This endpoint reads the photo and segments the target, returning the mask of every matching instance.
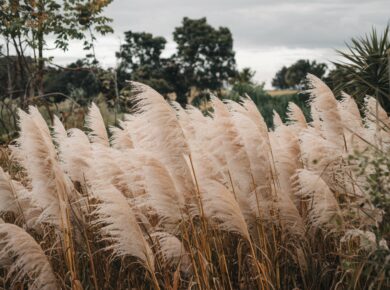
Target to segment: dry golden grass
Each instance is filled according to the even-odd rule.
[[[285,89],[281,90],[268,90],[266,91],[269,95],[274,97],[288,95],[293,95],[299,93],[299,90],[289,89]]]
[[[20,136],[10,148],[1,150],[0,165],[0,256],[1,287],[6,289],[382,289],[390,286],[388,241],[377,234],[386,215],[371,198],[372,184],[358,171],[362,162],[350,156],[363,156],[375,161],[376,152],[388,152],[390,120],[373,98],[367,100],[365,118],[361,117],[352,97],[345,96],[341,102],[336,101],[331,91],[317,78],[309,76],[312,86],[312,123],[308,123],[297,106],[290,104],[289,122],[284,124],[276,117],[276,129],[270,132],[255,105],[250,99],[225,103],[216,98],[212,99],[213,116],[205,116],[196,108],[189,106],[185,110],[176,104],[169,105],[157,92],[141,84],[134,83],[139,111],[125,117],[118,128],[107,128],[98,108],[93,103],[86,119],[87,132],[77,129],[65,129],[59,118],[50,129],[36,108],[30,107],[29,112],[19,111]],[[373,172],[368,162],[363,167]]]

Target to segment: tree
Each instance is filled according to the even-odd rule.
[[[185,17],[180,27],[175,28],[173,35],[174,40],[177,44],[177,53],[173,56],[180,65],[180,71],[184,77],[184,85],[186,88],[186,95],[178,95],[178,101],[183,104],[187,103],[187,98],[192,86],[199,91],[210,90],[216,92],[221,89],[224,83],[236,75],[236,70],[235,54],[233,50],[233,40],[232,35],[229,29],[225,27],[220,27],[217,29],[208,24],[206,18],[192,19]]]
[[[350,44],[347,44],[347,51],[337,51],[345,60],[341,62],[335,62],[336,70],[333,74],[342,74],[342,81],[335,83],[336,90],[343,90],[350,94],[357,99],[358,103],[361,103],[366,95],[375,96],[388,113],[390,110],[390,39],[389,26],[387,26],[382,35],[378,35],[374,28],[370,34],[360,38],[352,38]]]
[[[96,73],[90,69],[89,65],[86,60],[78,60],[75,62],[70,64],[65,68],[56,69],[50,68],[45,75],[44,82],[45,94],[54,94],[55,101],[60,101],[64,99],[64,95],[71,97],[76,100],[79,104],[86,105],[88,99],[98,94],[101,88],[100,81]]]
[[[44,57],[44,52],[47,48],[46,40],[48,36],[54,37],[55,47],[60,49],[67,50],[69,39],[84,39],[84,45],[85,49],[93,49],[93,44],[94,38],[93,31],[103,34],[112,32],[112,28],[107,24],[112,20],[101,15],[102,11],[112,0],[93,0],[86,2],[82,0],[27,0],[23,1],[11,0],[1,0],[0,3],[1,8],[0,13],[0,34],[5,37],[7,44],[11,43],[16,52],[21,73],[27,71],[27,75],[22,75],[23,81],[30,86],[30,91],[32,95],[36,90],[40,96],[44,90],[43,86],[45,63],[48,59]],[[27,47],[33,56],[34,62],[30,67],[26,61],[25,48]],[[89,40],[86,38],[90,36]]]
[[[161,65],[161,54],[165,47],[166,43],[166,39],[160,36],[155,37],[150,33],[143,32],[137,33],[138,32],[127,31],[125,34],[125,44],[121,44],[120,51],[116,53],[117,58],[121,60],[120,64],[120,68],[125,71],[130,72],[135,71],[138,67],[143,66],[148,66],[156,68]]]
[[[163,94],[176,93],[178,103],[185,105],[192,89],[195,88],[199,95],[209,90],[218,93],[222,86],[236,77],[241,77],[249,80],[253,76],[253,72],[246,68],[240,76],[236,72],[232,36],[228,28],[222,28],[216,29],[209,25],[205,18],[195,20],[184,18],[181,26],[176,28],[173,34],[174,39],[177,43],[177,52],[170,57],[166,58],[161,57],[167,41],[162,37],[154,36],[150,33],[129,31],[125,33],[125,43],[121,45],[120,51],[115,54],[120,61],[118,69],[118,81],[122,89],[125,85],[125,80],[134,80],[148,84]]]
[[[164,79],[163,66],[164,61],[161,57],[162,51],[165,49],[166,39],[158,36],[156,37],[149,33],[127,31],[125,34],[125,43],[120,46],[120,51],[116,53],[116,57],[121,61],[117,70],[119,88],[121,89],[126,86],[125,80],[133,80],[142,82],[151,86],[163,94],[172,89]]]
[[[18,60],[16,56],[11,56],[9,55],[7,56],[0,57],[0,99],[5,98],[17,98],[24,94],[26,85],[25,80],[23,77],[28,72],[25,70],[20,72],[20,67],[18,64]],[[33,61],[31,57],[26,57],[25,61],[28,65],[32,65]],[[24,69],[24,67],[21,68]]]
[[[243,83],[254,85],[254,82],[253,77],[255,76],[256,72],[251,69],[252,68],[246,67],[241,70],[237,72],[235,76],[232,80],[232,84]]]
[[[317,63],[314,59],[314,61],[300,59],[289,67],[284,67],[276,73],[275,77],[272,82],[273,86],[274,86],[280,89],[285,89],[289,88],[298,89],[302,88],[303,83],[308,73],[313,74],[322,79],[325,75],[327,70],[327,65],[324,63]]]
[[[289,86],[286,81],[287,66],[283,66],[276,74],[272,81],[272,86],[279,89],[287,89]]]

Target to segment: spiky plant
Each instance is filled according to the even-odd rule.
[[[387,112],[390,112],[390,43],[389,24],[382,33],[384,34],[379,34],[374,27],[371,33],[360,38],[352,38],[350,43],[347,43],[347,50],[338,50],[338,52],[344,59],[343,61],[334,63],[337,67],[329,76],[336,90],[347,92],[358,100],[359,104],[362,104],[364,97],[368,95],[376,97]]]

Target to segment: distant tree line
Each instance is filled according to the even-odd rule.
[[[382,34],[378,34],[374,28],[371,33],[359,38],[352,38],[347,45],[346,50],[338,50],[339,55],[342,57],[342,61],[333,62],[333,68],[329,69],[327,64],[302,59],[287,67],[283,66],[276,74],[272,81],[272,85],[278,89],[300,89],[305,88],[304,80],[307,73],[311,73],[324,80],[337,96],[343,91],[349,94],[357,100],[358,105],[362,105],[367,95],[377,98],[386,111],[390,113],[390,35],[389,26],[387,26]]]
[[[279,89],[301,89],[303,85],[303,81],[305,80],[307,74],[310,73],[315,75],[320,78],[324,78],[328,68],[327,64],[323,63],[317,63],[314,59],[313,61],[301,59],[296,62],[289,67],[283,66],[276,74],[272,81],[272,86]]]
[[[223,98],[235,98],[238,93],[251,92],[253,87],[261,94],[266,94],[264,86],[253,81],[255,72],[247,68],[238,71],[233,46],[233,36],[227,27],[212,27],[205,18],[195,19],[184,17],[180,25],[173,30],[173,39],[176,44],[176,51],[170,56],[163,56],[167,40],[163,37],[144,32],[126,31],[124,37],[124,41],[116,53],[118,67],[106,69],[101,66],[95,56],[94,49],[95,34],[105,34],[113,32],[109,24],[111,20],[103,15],[103,10],[112,0],[93,0],[86,2],[82,0],[28,0],[24,1],[4,0],[0,3],[0,34],[5,38],[5,44],[0,49],[0,98],[22,99],[22,105],[26,105],[32,97],[45,98],[57,102],[69,97],[82,105],[88,103],[91,97],[101,93],[112,106],[121,101],[127,102],[131,90],[127,81],[132,80],[142,82],[152,87],[167,97],[174,96],[179,103],[184,105],[189,101],[196,104],[204,97],[208,97],[211,93]],[[289,66],[283,66],[276,74],[271,83],[277,89],[290,89],[301,90],[306,88],[304,82],[307,73],[311,73],[322,79],[338,93],[342,90],[352,95],[361,103],[366,94],[376,96],[386,110],[390,111],[389,99],[390,87],[390,70],[388,65],[390,56],[389,28],[380,37],[375,30],[368,36],[358,39],[352,39],[345,52],[339,52],[347,62],[334,63],[334,68],[330,69],[327,64],[311,60],[301,59]],[[74,39],[83,40],[87,54],[85,58],[63,67],[56,65],[51,58],[45,57],[48,49],[47,38],[50,35],[54,37],[56,48],[66,50],[70,41]],[[10,55],[12,50],[17,55]]]
[[[117,73],[120,86],[124,85],[124,80],[133,80],[142,82],[147,84],[164,94],[175,93],[177,101],[181,104],[186,104],[189,97],[195,90],[198,97],[209,91],[221,96],[221,89],[229,82],[233,81],[240,75],[236,68],[235,53],[233,49],[233,38],[229,29],[225,27],[215,28],[208,24],[206,18],[192,19],[185,17],[182,22],[181,26],[174,28],[173,38],[177,46],[175,53],[169,57],[161,56],[167,42],[165,38],[153,36],[152,34],[143,32],[139,33],[130,31],[125,32],[125,43],[121,45],[120,51],[115,54],[120,62]]]
[[[0,92],[2,96],[17,98],[22,96],[45,95],[50,94],[53,101],[61,101],[67,96],[81,102],[86,102],[88,98],[99,93],[104,93],[109,101],[122,95],[126,95],[130,80],[142,82],[151,86],[164,95],[174,94],[178,102],[185,105],[189,98],[195,98],[205,96],[211,92],[221,97],[225,87],[236,82],[251,82],[254,72],[248,68],[238,71],[236,66],[235,53],[233,49],[233,38],[229,29],[225,27],[215,28],[208,24],[206,18],[195,19],[183,18],[181,25],[174,30],[173,38],[177,45],[176,51],[169,57],[162,56],[167,41],[164,37],[156,36],[146,32],[137,32],[129,31],[125,32],[124,42],[116,53],[119,65],[115,68],[103,69],[94,56],[93,43],[94,35],[88,40],[86,35],[80,35],[75,31],[80,27],[89,27],[94,23],[98,32],[105,33],[111,32],[106,23],[110,20],[106,18],[99,19],[86,15],[85,9],[76,10],[80,14],[75,14],[74,7],[63,6],[73,12],[63,21],[67,23],[76,17],[77,25],[72,24],[70,29],[59,30],[56,41],[57,47],[66,49],[70,39],[85,39],[85,49],[92,52],[85,59],[81,59],[65,67],[58,66],[49,59],[42,57],[33,57],[21,55],[11,56],[8,47],[15,37],[17,38],[24,33],[23,29],[26,24],[20,25],[16,33],[7,30],[7,23],[3,23],[1,33],[7,36],[9,41],[0,58],[0,82],[4,85]],[[48,9],[57,2],[44,0],[46,15],[56,15],[57,7]],[[15,17],[10,1],[7,8],[9,18]],[[15,51],[23,44],[16,43]],[[103,30],[97,24],[107,25]],[[33,5],[22,9],[32,9]],[[109,3],[105,0],[104,5]]]

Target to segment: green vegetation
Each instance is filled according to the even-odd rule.
[[[226,96],[223,96],[227,99],[230,99],[235,101],[239,101],[241,97],[246,96],[252,99],[257,106],[263,117],[268,127],[272,128],[274,124],[273,123],[274,112],[279,114],[283,121],[287,121],[288,103],[293,102],[299,106],[302,110],[306,118],[310,120],[309,108],[307,104],[308,104],[309,95],[305,93],[296,93],[283,95],[273,96],[269,95],[264,89],[264,85],[259,85],[247,83],[238,83],[234,85],[233,84],[232,88]]]
[[[0,33],[5,39],[5,53],[1,53],[7,61],[7,97],[14,97],[18,96],[23,99],[23,106],[27,105],[30,97],[44,95],[44,77],[47,62],[52,62],[49,58],[45,57],[45,53],[48,49],[47,37],[54,37],[55,47],[67,51],[70,39],[84,40],[84,49],[93,51],[94,31],[103,35],[113,31],[109,24],[111,19],[101,15],[104,9],[112,0],[96,0],[92,1],[74,0],[57,1],[53,0],[30,0],[24,1],[2,0],[0,4]],[[19,74],[17,83],[11,78],[12,72],[11,67],[15,61],[17,65]],[[10,49],[11,45],[16,53],[16,58],[10,59]],[[31,54],[26,56],[26,49]]]
[[[237,75],[233,47],[233,39],[229,29],[225,27],[215,28],[208,24],[206,18],[192,19],[185,17],[181,26],[175,28],[173,38],[177,45],[177,51],[170,57],[162,59],[161,54],[167,41],[162,37],[155,37],[149,33],[136,33],[131,31],[125,32],[125,42],[116,55],[120,62],[118,73],[118,80],[134,80],[150,85],[158,91],[164,94],[172,93],[176,94],[176,101],[183,105],[187,104],[189,97],[194,98],[190,93],[195,89],[199,97],[210,91],[219,95],[223,85]],[[124,87],[123,82],[118,87]]]
[[[275,88],[284,89],[302,89],[304,80],[305,80],[308,73],[313,74],[318,77],[322,78],[326,75],[327,65],[323,63],[318,63],[315,61],[304,60],[302,59],[296,62],[288,67],[283,66],[276,74],[274,79],[272,80],[272,84]]]
[[[352,39],[350,44],[347,44],[347,51],[339,51],[339,54],[343,57],[345,61],[335,63],[336,69],[330,72],[329,77],[329,83],[337,92],[344,91],[353,96],[361,105],[366,95],[375,96],[388,113],[390,110],[390,39],[389,26],[387,26],[383,34],[379,35],[375,29],[368,35],[362,38]]]

